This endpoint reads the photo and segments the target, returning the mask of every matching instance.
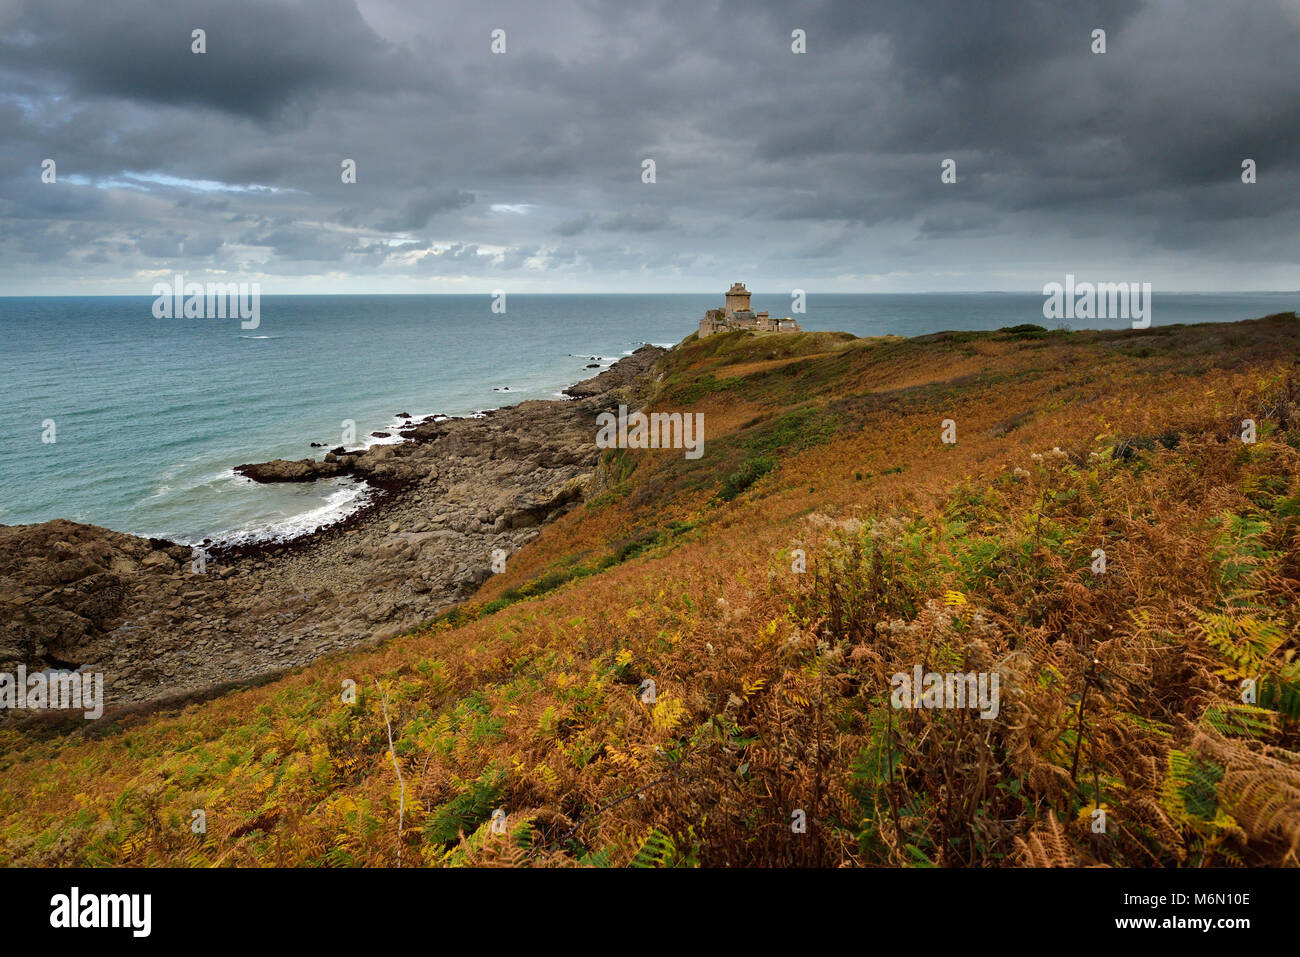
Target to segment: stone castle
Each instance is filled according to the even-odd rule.
[[[698,336],[702,338],[715,333],[736,330],[747,330],[765,332],[802,332],[800,325],[791,318],[773,318],[765,311],[755,313],[751,308],[750,301],[751,294],[742,283],[737,282],[725,293],[725,308],[708,310],[700,323]]]

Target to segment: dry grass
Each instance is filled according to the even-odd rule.
[[[184,709],[55,736],[0,730],[0,864],[391,865],[410,864],[537,865],[1295,865],[1300,844],[1300,680],[1296,604],[1300,582],[1300,477],[1294,318],[1272,317],[1255,323],[1030,339],[969,333],[910,340],[730,334],[688,344],[665,361],[656,407],[706,412],[706,455],[695,463],[672,451],[606,453],[604,494],[549,528],[458,614],[374,651],[335,657],[285,679]],[[890,676],[923,670],[998,673],[1001,713],[989,721],[966,709],[894,709]],[[957,421],[957,446],[939,442],[940,420]],[[193,808],[206,809],[207,834],[190,833]],[[1240,442],[1241,419],[1256,419],[1258,441]],[[1106,549],[1106,574],[1092,574],[1093,549]],[[792,572],[793,548],[807,552],[807,572]],[[1242,703],[1244,680],[1256,681],[1257,704]],[[343,680],[356,681],[357,702],[342,702]]]

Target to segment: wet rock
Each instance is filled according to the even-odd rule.
[[[260,483],[281,482],[306,482],[337,475],[343,471],[342,466],[335,462],[317,462],[311,459],[305,459],[294,461],[276,459],[269,462],[258,464],[244,464],[235,467],[235,472]]]
[[[599,471],[594,439],[596,414],[632,397],[630,390],[663,351],[648,347],[572,389],[572,400],[523,402],[479,418],[424,417],[403,442],[349,451],[338,445],[321,460],[275,461],[238,467],[239,473],[260,482],[300,482],[350,474],[382,491],[377,505],[332,528],[284,544],[240,548],[209,547],[209,575],[190,575],[191,548],[65,521],[0,528],[0,670],[93,660],[105,675],[105,693],[117,705],[153,702],[264,676],[270,672],[303,665],[324,654],[370,643],[381,633],[399,633],[436,616],[492,576],[487,557],[497,546],[512,554],[541,533],[542,526],[582,500]]]

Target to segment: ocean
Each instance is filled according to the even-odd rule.
[[[0,432],[6,440],[0,462],[0,524],[23,524],[63,518],[186,543],[252,540],[297,534],[341,517],[365,502],[366,490],[349,479],[300,485],[257,485],[233,473],[234,465],[278,458],[318,457],[343,441],[344,420],[354,422],[358,445],[378,441],[369,434],[394,430],[398,413],[464,415],[528,399],[557,397],[565,386],[592,375],[647,342],[670,346],[695,330],[705,309],[721,306],[721,293],[669,295],[510,295],[505,314],[493,313],[491,296],[263,296],[258,328],[245,330],[238,319],[156,319],[151,297],[0,298]],[[913,336],[945,330],[987,330],[1021,323],[1056,324],[1043,319],[1043,295],[1017,294],[808,295],[806,314],[796,316],[805,329]],[[1300,308],[1300,293],[1165,295],[1155,294],[1152,325],[1237,320]],[[792,311],[788,294],[753,294],[753,308],[785,316]],[[1126,321],[1071,321],[1070,327],[1124,328]]]

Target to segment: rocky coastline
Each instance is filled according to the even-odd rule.
[[[103,673],[107,714],[180,703],[297,668],[324,654],[374,644],[421,624],[471,595],[490,575],[494,550],[510,555],[539,535],[541,527],[583,501],[591,486],[599,451],[594,444],[596,416],[634,398],[665,349],[648,344],[604,371],[565,390],[568,399],[526,401],[475,417],[425,420],[400,431],[403,442],[355,450],[331,449],[323,458],[243,464],[236,471],[258,482],[292,482],[351,475],[373,487],[371,503],[341,521],[290,540],[210,547],[201,573],[194,570],[192,547],[62,520],[22,526],[0,526],[0,670],[79,669]]]

